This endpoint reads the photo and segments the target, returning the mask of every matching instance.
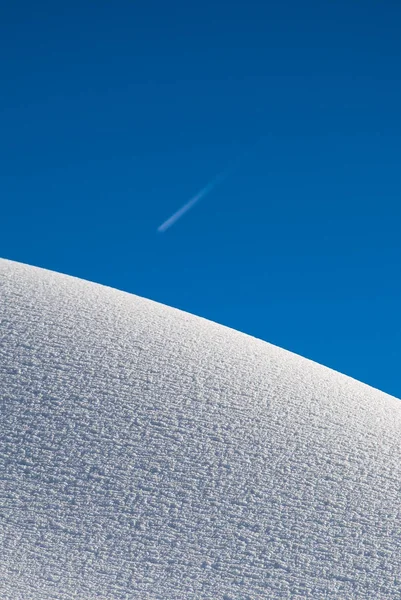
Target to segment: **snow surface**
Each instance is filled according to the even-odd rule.
[[[401,401],[312,362],[245,335],[170,308],[125,293],[55,273],[7,261],[0,261],[0,393],[1,397],[0,454],[1,461],[0,596],[2,600],[194,599],[243,600],[284,599],[401,599]]]

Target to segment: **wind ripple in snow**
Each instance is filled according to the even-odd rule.
[[[0,535],[0,597],[5,600],[136,599],[162,600],[353,599],[401,599],[401,403],[387,395],[293,354],[226,328],[134,296],[55,273],[6,261],[0,261],[1,522]]]

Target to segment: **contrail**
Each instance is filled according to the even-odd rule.
[[[214,188],[225,180],[228,174],[231,169],[227,169],[218,175],[177,211],[170,217],[158,227],[157,231],[161,233],[166,231],[168,229],[174,224],[187,212],[197,203],[214,189]]]

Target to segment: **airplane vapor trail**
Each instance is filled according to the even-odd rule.
[[[177,211],[158,227],[158,232],[164,232],[177,222],[183,215],[187,212],[197,203],[208,194],[213,191],[213,189],[223,181],[225,180],[228,174],[228,170],[221,173],[217,176],[194,196],[185,204]]]

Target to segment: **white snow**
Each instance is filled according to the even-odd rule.
[[[261,341],[173,309],[113,289],[9,261],[0,261],[0,385],[1,407],[0,438],[0,596],[2,600],[131,600],[190,600],[351,599],[401,599],[401,402],[354,380]]]

